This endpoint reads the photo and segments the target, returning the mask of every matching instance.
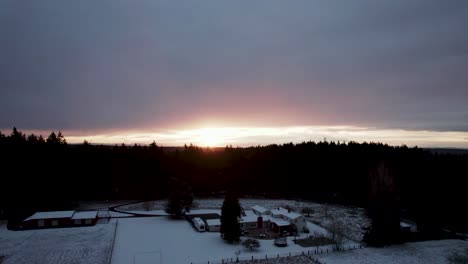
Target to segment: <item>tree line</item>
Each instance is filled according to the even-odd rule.
[[[380,143],[367,143],[323,141],[247,147],[203,148],[191,145],[173,148],[159,146],[154,142],[149,145],[96,145],[85,142],[81,144],[68,144],[62,133],[53,132],[46,138],[39,135],[26,135],[15,128],[10,134],[0,133],[1,186],[0,195],[0,213],[3,217],[18,218],[38,210],[70,209],[77,201],[90,200],[138,199],[146,200],[166,198],[171,195],[168,191],[173,178],[187,184],[194,196],[203,197],[218,195],[229,189],[243,196],[301,199],[374,208],[379,204],[388,204],[404,216],[418,222],[423,229],[442,227],[467,231],[468,220],[463,211],[466,194],[468,155],[460,155],[435,153],[417,147],[391,146]],[[391,193],[376,194],[375,190],[388,190],[379,185],[388,183],[388,176],[392,180]],[[388,171],[381,168],[383,161]]]

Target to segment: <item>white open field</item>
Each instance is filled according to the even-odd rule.
[[[288,247],[277,247],[273,245],[273,240],[260,240],[261,246],[259,249],[252,251],[246,249],[238,244],[229,244],[224,242],[220,237],[219,233],[214,233],[206,232],[202,233],[195,231],[193,227],[185,220],[173,220],[166,217],[146,217],[144,218],[131,218],[119,219],[113,256],[112,257],[112,264],[162,264],[171,263],[175,264],[190,263],[206,263],[209,261],[225,259],[236,259],[236,251],[240,251],[239,259],[250,259],[252,255],[256,258],[264,258],[266,254],[270,257],[278,254],[283,255],[290,253],[298,253],[302,251],[312,250],[312,248],[304,248],[293,243],[292,237],[288,237]],[[309,228],[314,229],[313,224]]]
[[[448,258],[450,255],[456,252],[468,252],[468,241],[458,240],[441,240],[439,241],[432,241],[409,243],[382,248],[367,248],[358,250],[322,255],[317,258],[324,264],[388,264],[394,263],[405,264],[424,264],[435,263],[440,264],[449,263]],[[468,259],[463,262],[459,262],[455,264],[468,263]]]
[[[15,231],[7,230],[5,225],[0,225],[0,255],[5,257],[2,264],[62,264],[66,263],[81,264],[107,264],[110,255],[115,227],[114,223],[100,224],[90,227],[79,227],[37,230]]]

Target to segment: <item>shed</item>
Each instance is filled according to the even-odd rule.
[[[288,221],[284,220],[280,218],[270,218],[270,225],[272,230],[276,232],[281,233],[285,231],[289,231],[291,228],[291,223]]]
[[[270,214],[270,210],[268,210],[268,209],[258,205],[256,205],[251,208],[253,212],[257,215],[268,215]]]
[[[207,227],[207,231],[212,232],[220,232],[220,230],[221,224],[220,219],[208,219],[207,221],[206,219]]]

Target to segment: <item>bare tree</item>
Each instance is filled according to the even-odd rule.
[[[343,245],[346,239],[345,238],[346,233],[348,232],[347,227],[344,223],[338,220],[333,220],[327,227],[327,228],[331,235],[331,239],[335,241],[335,246],[334,244],[335,249],[339,250],[343,248]]]
[[[323,203],[321,209],[322,215],[326,218],[328,218],[329,210],[329,206],[326,202],[324,205]]]
[[[258,240],[250,238],[248,238],[243,241],[242,240],[242,245],[248,249],[251,250],[256,249],[260,247],[260,244]]]
[[[150,211],[152,209],[152,205],[151,201],[145,201],[142,206],[143,206],[143,207],[146,211]]]
[[[304,214],[306,214],[309,218],[311,213],[312,214],[315,213],[314,209],[313,209],[310,207],[305,207],[301,209],[301,213]]]

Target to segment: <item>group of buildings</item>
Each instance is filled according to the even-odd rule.
[[[261,229],[266,228],[278,233],[296,231],[300,232],[304,230],[307,224],[305,217],[303,215],[281,207],[270,210],[261,206],[256,205],[249,210],[244,211],[243,214],[239,220],[240,228],[243,231],[251,229]],[[194,226],[198,231],[219,232],[221,225],[220,218],[212,219],[203,219],[203,215],[192,219]]]

